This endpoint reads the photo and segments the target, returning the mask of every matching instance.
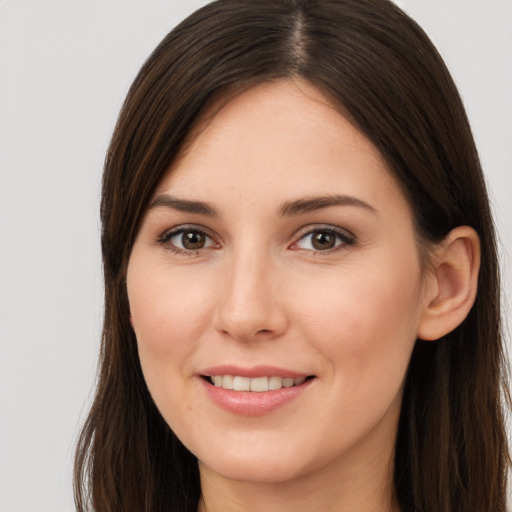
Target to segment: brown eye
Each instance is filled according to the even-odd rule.
[[[181,242],[184,249],[191,250],[195,250],[202,249],[205,245],[206,240],[206,236],[202,233],[197,231],[189,231],[187,232],[183,232],[182,235]]]
[[[326,250],[334,248],[336,245],[336,235],[328,232],[315,232],[311,237],[311,243],[314,249],[319,250]]]
[[[294,244],[294,248],[303,249],[310,251],[321,252],[326,252],[337,249],[338,247],[354,245],[355,241],[354,237],[349,232],[333,226],[332,228],[326,229],[322,229],[320,228],[312,230],[305,234]]]
[[[201,230],[199,229],[188,228],[184,227],[164,234],[157,240],[160,244],[176,253],[189,253],[193,251],[197,251],[214,246],[214,243],[211,237]]]

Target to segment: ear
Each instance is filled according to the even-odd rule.
[[[429,276],[426,294],[426,304],[421,316],[418,327],[417,338],[424,340],[436,340],[449,333],[463,322],[474,303],[477,291],[480,262],[480,241],[477,233],[473,228],[466,226],[461,226],[452,230],[435,251],[434,249],[432,275]]]

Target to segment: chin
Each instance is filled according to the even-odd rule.
[[[288,445],[282,442],[263,446],[253,443],[250,450],[247,445],[243,447],[224,447],[217,445],[217,449],[208,451],[205,457],[198,456],[200,464],[206,469],[231,480],[265,484],[280,483],[296,479],[320,467],[322,463],[313,460],[305,453],[303,444]]]
[[[214,472],[221,476],[230,480],[255,483],[268,484],[275,484],[293,480],[303,475],[306,471],[300,471],[295,464],[289,463],[285,461],[263,461],[260,459],[235,458],[233,459],[225,459],[222,461],[213,461],[211,465],[201,461],[200,463],[204,468]]]

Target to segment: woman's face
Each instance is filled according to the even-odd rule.
[[[392,457],[405,375],[426,299],[410,207],[377,150],[311,86],[301,80],[260,85],[232,99],[209,119],[200,123],[188,150],[159,184],[140,229],[128,265],[127,282],[132,324],[136,334],[142,368],[150,393],[164,418],[183,443],[200,459],[202,469],[233,479],[265,482],[284,481],[331,468],[339,471],[389,466]]]

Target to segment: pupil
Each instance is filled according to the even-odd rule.
[[[315,249],[324,250],[333,248],[335,244],[335,236],[330,233],[326,232],[318,232],[313,237],[312,243]]]
[[[204,235],[198,232],[187,232],[183,234],[182,239],[182,243],[185,248],[191,250],[195,250],[200,249],[204,246],[205,240]]]

